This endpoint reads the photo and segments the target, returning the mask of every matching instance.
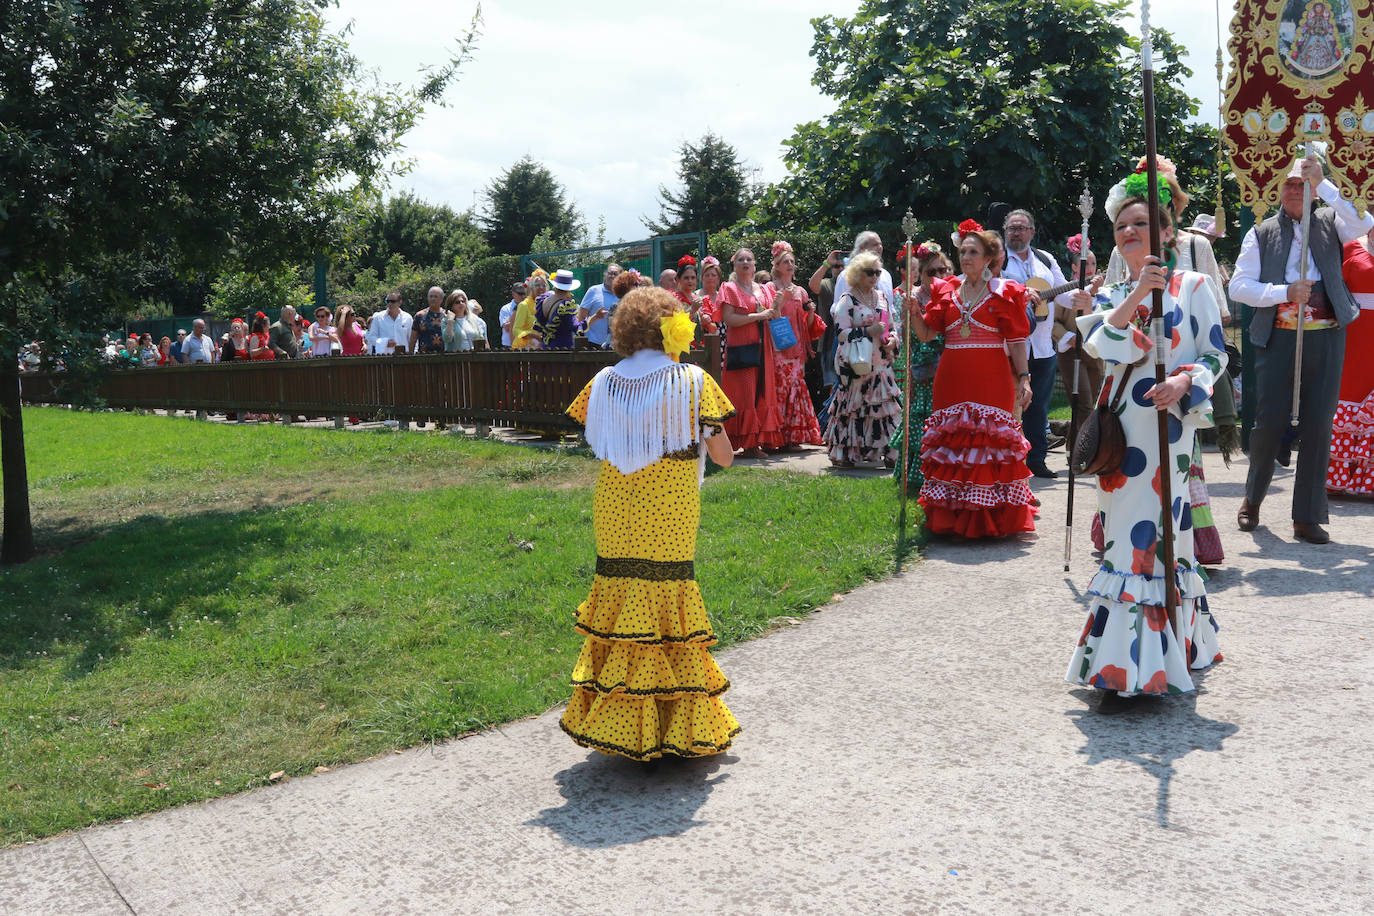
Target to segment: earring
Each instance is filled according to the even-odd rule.
[[[985,283],[990,281],[992,278],[992,273],[989,267],[985,267],[982,272],[981,278]]]

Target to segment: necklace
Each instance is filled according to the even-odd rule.
[[[959,331],[960,337],[966,339],[971,336],[971,326],[972,314],[985,296],[987,291],[985,285],[980,290],[980,294],[976,299],[972,296],[967,297],[973,302],[966,302],[964,297],[967,287],[960,290],[960,295],[957,300],[961,316],[961,322]]]

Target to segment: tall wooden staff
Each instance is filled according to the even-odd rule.
[[[906,364],[903,383],[903,444],[901,460],[901,499],[899,517],[899,537],[905,543],[907,500],[908,496],[910,443],[910,416],[912,397],[912,379],[913,373],[911,343],[911,322],[909,314],[902,314],[903,342]],[[901,222],[901,227],[906,236],[906,286],[902,309],[908,313],[912,300],[912,257],[913,237],[919,226],[909,207]]]
[[[1161,521],[1159,556],[1163,566],[1166,610],[1174,627],[1175,636],[1181,640],[1175,559],[1172,484],[1172,463],[1166,410],[1157,410],[1158,446],[1160,485]],[[1142,0],[1142,66],[1147,185],[1147,201],[1149,212],[1151,254],[1162,263],[1162,250],[1160,233],[1154,91],[1151,35],[1149,21],[1149,0]],[[1162,384],[1166,377],[1170,338],[1164,333],[1163,290],[1154,290],[1152,294],[1151,335],[1153,346],[1156,385]]]
[[[1081,367],[1083,356],[1081,332],[1075,329],[1072,378],[1070,432],[1068,440],[1069,466],[1066,530],[1065,535],[1064,571],[1068,572],[1070,567],[1075,483],[1073,452],[1078,433],[1078,404]],[[1082,218],[1078,281],[1078,290],[1082,292],[1087,282],[1087,258],[1090,250],[1089,223],[1093,206],[1093,200],[1085,179],[1083,192],[1079,199],[1079,208]]]

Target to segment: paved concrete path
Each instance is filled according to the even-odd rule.
[[[557,730],[557,711],[467,739],[387,757],[246,794],[0,852],[0,912],[25,914],[622,913],[1366,913],[1374,911],[1374,738],[1369,709],[1373,683],[1374,504],[1333,502],[1332,545],[1295,544],[1287,521],[1290,473],[1280,470],[1259,531],[1242,535],[1234,527],[1245,463],[1228,470],[1210,454],[1211,491],[1228,559],[1211,586],[1226,661],[1202,678],[1198,693],[1142,704],[1117,718],[1091,712],[1091,693],[1061,680],[1086,612],[1078,594],[1093,570],[1087,531],[1093,490],[1080,484],[1072,573],[1062,572],[1065,480],[1036,482],[1044,506],[1039,536],[977,544],[938,542],[905,575],[852,592],[799,625],[718,654],[735,686],[727,699],[746,729],[728,756],[662,763],[656,770],[578,749]],[[815,453],[791,461],[817,465]]]

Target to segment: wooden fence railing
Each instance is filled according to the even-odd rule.
[[[290,415],[377,418],[419,421],[457,421],[499,426],[524,425],[546,428],[572,428],[576,425],[563,412],[596,372],[620,359],[614,352],[595,350],[473,352],[393,357],[370,356],[261,361],[112,371],[98,384],[97,395],[110,407],[228,412],[263,412]],[[63,392],[63,374],[38,372],[22,375],[22,397],[25,404],[66,404],[72,399]],[[721,340],[712,334],[703,348],[685,357],[720,378]]]

